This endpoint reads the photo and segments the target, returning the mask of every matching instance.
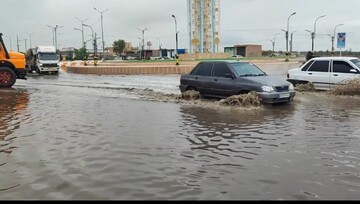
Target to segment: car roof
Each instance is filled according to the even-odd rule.
[[[360,58],[354,57],[317,57],[312,59],[317,60],[351,60],[358,59]]]
[[[231,60],[210,60],[208,61],[202,61],[199,63],[210,63],[217,62],[232,63],[251,63],[246,61]]]

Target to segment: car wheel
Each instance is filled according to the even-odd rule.
[[[194,87],[189,87],[188,86],[187,91],[199,91]]]
[[[15,72],[11,69],[7,67],[0,67],[0,87],[11,87],[15,84],[16,80],[16,76]]]

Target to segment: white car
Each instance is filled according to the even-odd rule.
[[[311,82],[317,90],[329,90],[335,86],[340,84],[344,84],[346,81],[354,79],[360,77],[360,62],[359,58],[351,57],[318,57],[310,60],[299,68],[288,70],[287,80],[296,86],[298,84],[305,84]]]

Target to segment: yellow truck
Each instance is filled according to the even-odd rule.
[[[25,55],[21,53],[13,52],[8,52],[2,37],[2,33],[0,33],[0,88],[8,87],[12,87],[15,83],[17,79],[25,79],[26,81],[26,72],[27,74]]]

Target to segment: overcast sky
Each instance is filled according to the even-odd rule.
[[[29,48],[29,34],[31,34],[33,45],[52,45],[52,30],[45,25],[56,26],[63,26],[58,32],[58,43],[60,48],[81,46],[81,33],[72,28],[81,28],[81,22],[75,19],[75,17],[83,20],[88,19],[85,23],[91,25],[96,33],[101,37],[101,15],[92,8],[95,7],[101,11],[109,9],[104,15],[104,32],[106,45],[111,46],[114,41],[120,39],[132,42],[134,47],[139,44],[139,39],[142,35],[138,29],[150,28],[145,33],[145,40],[152,42],[154,48],[159,47],[159,38],[163,48],[175,48],[175,23],[171,15],[175,15],[178,21],[179,39],[179,48],[188,48],[186,0],[0,0],[1,14],[1,32],[8,36],[5,41],[10,49],[10,43],[9,36],[12,40],[12,49],[16,51],[16,34],[21,39],[27,39],[27,47]],[[331,50],[331,39],[327,34],[333,35],[335,26],[339,24],[345,25],[337,28],[337,32],[347,32],[347,49],[360,52],[360,16],[359,12],[360,0],[220,0],[221,8],[221,47],[237,44],[261,44],[265,50],[272,50],[272,45],[270,41],[277,34],[275,50],[286,50],[285,34],[281,29],[286,29],[288,17],[294,12],[298,13],[290,19],[290,32],[296,31],[294,35],[294,50],[311,50],[311,41],[310,34],[304,30],[314,30],[314,20],[323,15],[328,15],[318,20],[316,26],[317,37],[315,43],[315,50]],[[91,39],[91,29],[85,26],[85,40]],[[21,41],[20,46],[20,51],[25,50],[25,41]]]

